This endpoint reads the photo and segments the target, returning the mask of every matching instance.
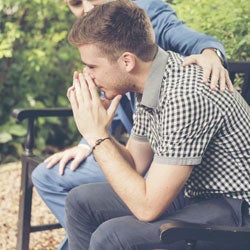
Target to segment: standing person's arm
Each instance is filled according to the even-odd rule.
[[[149,16],[155,32],[156,43],[165,50],[171,50],[188,57],[184,61],[185,66],[194,63],[202,67],[204,71],[204,82],[207,82],[211,74],[211,88],[214,89],[216,84],[219,82],[221,91],[225,89],[225,85],[226,83],[230,90],[234,90],[232,84],[229,78],[228,71],[224,68],[226,65],[226,56],[224,48],[221,42],[220,42],[211,36],[200,33],[193,30],[188,27],[181,21],[178,18],[175,11],[166,3],[161,0],[136,0],[135,3],[146,11]],[[221,53],[221,58],[217,55]]]
[[[222,54],[225,60],[226,58],[225,51],[223,45],[217,40],[211,36],[200,33],[195,31],[188,27],[180,20],[178,18],[175,11],[166,3],[161,0],[136,0],[135,3],[146,11],[150,19],[154,29],[156,39],[156,43],[165,50],[171,50],[181,54],[187,56],[194,54],[200,54],[204,49],[209,48],[215,48],[219,50]]]

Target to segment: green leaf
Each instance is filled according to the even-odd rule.
[[[21,136],[25,136],[27,132],[26,128],[25,128],[21,125],[15,124],[11,126],[9,130],[9,133],[13,135],[21,137]]]
[[[10,134],[6,132],[2,132],[4,133],[0,133],[0,143],[6,143],[12,140],[12,138],[11,134]]]

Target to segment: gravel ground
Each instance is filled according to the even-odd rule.
[[[0,216],[1,220],[0,227],[0,250],[13,250],[16,248],[17,228],[18,211],[19,197],[21,166],[20,162],[0,165],[0,182],[1,186],[0,193]],[[37,232],[31,234],[30,243],[30,250],[53,250],[57,248],[64,237],[65,233],[63,229],[57,229],[49,231]],[[37,225],[35,224],[49,223],[56,222],[56,219],[47,207],[43,202],[34,189],[33,199],[32,204],[33,204],[32,211],[32,224]]]

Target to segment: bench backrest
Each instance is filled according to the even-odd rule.
[[[231,81],[234,83],[237,75],[243,75],[243,83],[241,89],[241,93],[243,97],[250,106],[250,62],[229,62],[228,64],[228,68]]]

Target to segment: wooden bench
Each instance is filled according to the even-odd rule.
[[[29,243],[30,233],[40,231],[58,228],[60,228],[61,224],[39,225],[31,225],[32,190],[33,186],[31,179],[31,174],[35,167],[42,161],[42,157],[34,155],[33,152],[35,136],[35,120],[41,117],[68,117],[72,116],[72,111],[69,109],[60,108],[58,109],[15,109],[12,114],[15,119],[20,122],[24,120],[28,120],[27,130],[27,134],[24,145],[24,151],[21,158],[22,164],[21,182],[19,204],[17,243],[17,250],[29,250]],[[244,74],[244,83],[242,89],[242,94],[250,106],[250,62],[230,62],[228,65],[231,79],[234,81],[236,74],[240,73]],[[179,234],[178,230],[179,226],[175,229],[169,230],[167,224],[162,228],[161,234],[162,240],[166,241],[169,240],[168,234],[171,232],[171,238],[174,237],[174,232],[178,232],[178,238],[185,237],[186,235],[183,231]],[[115,136],[120,139],[123,132],[121,125],[120,128]],[[197,240],[198,234],[191,242]],[[237,231],[236,234],[240,234],[243,232]],[[172,224],[170,228],[174,228]],[[187,245],[191,245],[189,241]]]
[[[186,240],[186,250],[194,250],[197,243],[197,241],[211,241],[215,243],[226,243],[230,245],[236,246],[238,247],[234,249],[237,250],[241,247],[244,247],[244,249],[250,249],[250,228],[239,227],[217,226],[211,226],[204,224],[193,223],[177,222],[172,223],[168,223],[164,224],[160,227],[160,236],[161,240],[168,244],[170,244],[179,241]]]

